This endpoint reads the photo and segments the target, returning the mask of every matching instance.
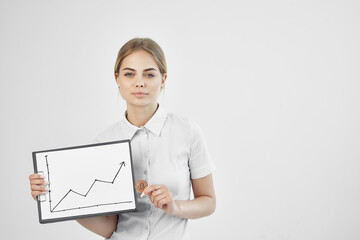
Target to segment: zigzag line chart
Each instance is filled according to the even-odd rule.
[[[54,202],[51,197],[51,191],[52,193],[51,187],[50,170],[49,166],[48,155],[45,155],[47,171],[48,182],[49,182],[48,186],[50,190],[49,191],[49,201],[50,211],[51,213],[62,212],[87,208],[91,208],[109,205],[114,205],[127,203],[131,203],[134,201],[125,201],[117,202],[103,203],[88,205],[86,205],[74,207],[62,209],[58,209],[61,204],[65,199],[70,197],[73,196],[79,196],[83,198],[87,198],[89,194],[95,185],[105,185],[113,184],[115,183],[117,178],[123,167],[125,167],[125,161],[121,162],[119,168],[114,176],[111,181],[109,181],[98,179],[94,179],[94,180],[88,189],[85,193],[81,193],[78,191],[73,189],[69,189],[65,195],[58,201],[54,203],[52,202]]]

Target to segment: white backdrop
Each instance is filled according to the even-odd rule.
[[[360,115],[360,2],[355,0],[243,1],[157,1],[106,1],[0,0],[0,105],[1,109],[0,142],[1,225],[0,239],[102,239],[73,221],[43,225],[39,224],[35,201],[31,198],[28,176],[33,170],[31,155],[32,151],[90,143],[95,136],[120,118],[125,109],[122,100],[118,95],[113,73],[117,51],[128,40],[134,37],[151,37],[162,46],[168,60],[168,77],[165,96],[158,99],[168,111],[192,117],[201,125],[217,167],[214,176],[217,198],[217,211],[209,217],[190,221],[192,239],[301,240],[354,240],[360,239]]]

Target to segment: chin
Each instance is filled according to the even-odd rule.
[[[129,104],[137,107],[145,107],[153,104],[153,102],[147,100],[147,102],[144,98],[143,100],[141,99],[134,101],[127,101]],[[156,103],[157,105],[157,102]]]

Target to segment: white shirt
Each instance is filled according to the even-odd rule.
[[[216,168],[211,159],[205,142],[202,134],[198,126],[194,122],[187,118],[165,112],[164,109],[159,106],[156,112],[144,127],[137,127],[131,124],[125,117],[102,133],[96,138],[96,142],[103,142],[127,139],[131,139],[131,146],[134,170],[134,178],[135,182],[141,179],[146,180],[149,185],[156,184],[163,184],[168,187],[174,200],[189,200],[191,192],[191,179],[195,179],[204,177],[210,174]],[[138,192],[137,197],[137,212],[122,213],[118,215],[118,224],[117,229],[109,239],[114,240],[146,239],[151,240],[189,239],[187,228],[187,219],[169,215],[162,210],[154,207],[148,196],[141,198]]]

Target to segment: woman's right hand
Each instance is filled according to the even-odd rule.
[[[29,177],[31,188],[31,194],[35,201],[36,199],[37,201],[37,196],[44,194],[48,191],[48,188],[46,187],[48,184],[49,183],[45,180],[44,179],[43,175],[39,174],[31,174]]]

